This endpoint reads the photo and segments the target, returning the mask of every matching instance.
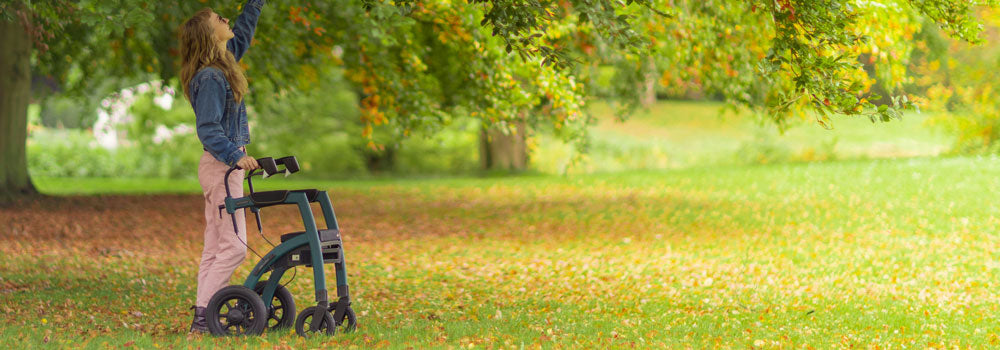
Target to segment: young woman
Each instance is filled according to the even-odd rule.
[[[249,143],[249,132],[244,98],[248,88],[244,72],[238,62],[246,52],[251,43],[264,0],[249,0],[231,30],[228,20],[207,8],[198,12],[182,26],[180,39],[182,59],[181,82],[196,115],[197,133],[204,150],[198,169],[198,175],[205,199],[205,219],[204,246],[199,269],[196,301],[192,309],[196,310],[189,332],[208,332],[204,309],[214,293],[228,284],[233,271],[244,261],[246,252],[245,212],[237,211],[236,229],[227,214],[220,217],[218,206],[224,203],[225,193],[224,176],[230,167],[237,166],[243,169],[235,171],[229,177],[229,186],[234,197],[243,196],[243,180],[246,172],[260,167],[255,159],[246,154],[244,146]]]

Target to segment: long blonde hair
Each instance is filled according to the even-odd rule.
[[[180,39],[182,62],[180,76],[184,92],[189,101],[191,100],[189,84],[198,71],[209,66],[218,68],[223,72],[232,89],[236,101],[240,102],[248,89],[248,84],[242,67],[237,63],[233,54],[224,47],[219,46],[215,38],[213,28],[210,23],[212,10],[208,7],[199,11],[183,25],[180,31]]]

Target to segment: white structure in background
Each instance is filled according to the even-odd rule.
[[[132,121],[134,117],[127,112],[140,96],[151,92],[155,94],[154,103],[165,110],[169,110],[174,102],[175,92],[171,87],[165,86],[159,81],[153,81],[122,90],[101,101],[101,107],[98,111],[98,118],[92,130],[99,146],[106,149],[115,149],[122,145],[127,139],[127,134],[125,130],[119,130],[118,126]],[[160,144],[176,136],[191,133],[195,129],[190,125],[182,124],[173,128],[169,128],[161,124],[156,126],[155,134],[153,138],[154,143]]]

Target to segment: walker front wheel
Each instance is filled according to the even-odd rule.
[[[305,338],[307,338],[315,334],[324,334],[331,336],[335,334],[336,326],[334,323],[332,314],[324,309],[322,313],[323,317],[320,323],[318,329],[313,329],[311,325],[317,306],[311,306],[302,311],[297,318],[295,324],[296,333]]]
[[[349,305],[346,310],[345,314],[342,319],[336,321],[336,327],[338,332],[345,333],[351,333],[355,331],[357,326],[357,321],[355,313]]]

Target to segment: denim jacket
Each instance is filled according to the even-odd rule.
[[[246,153],[239,148],[250,142],[246,109],[244,101],[237,103],[230,85],[222,71],[214,67],[205,67],[195,74],[189,84],[191,103],[195,113],[197,134],[205,150],[219,160],[233,167]],[[227,42],[227,49],[234,54],[236,61],[240,60],[250,46],[261,10],[266,0],[249,0],[238,17],[233,28],[234,37]]]

